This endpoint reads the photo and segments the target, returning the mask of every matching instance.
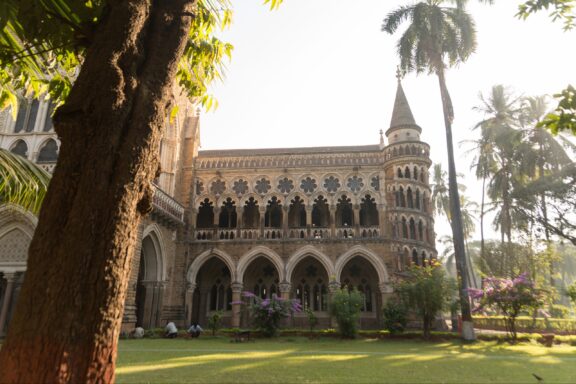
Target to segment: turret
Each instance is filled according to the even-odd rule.
[[[408,102],[401,84],[401,79],[398,74],[398,83],[395,102],[389,129],[385,132],[389,143],[390,144],[407,141],[419,141],[422,129],[416,124]]]

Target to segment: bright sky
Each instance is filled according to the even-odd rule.
[[[201,149],[293,147],[378,144],[380,129],[386,130],[389,125],[396,88],[395,70],[398,62],[395,45],[399,35],[392,36],[380,31],[382,20],[391,10],[410,2],[399,0],[285,0],[278,11],[270,11],[257,0],[235,1],[234,25],[221,37],[235,46],[225,82],[213,86],[211,91],[219,101],[219,108],[202,116]],[[557,93],[569,84],[576,84],[576,32],[563,32],[561,23],[554,23],[543,13],[522,21],[514,17],[520,0],[496,1],[497,5],[487,6],[472,0],[468,7],[477,24],[478,50],[465,64],[448,72],[447,80],[454,104],[456,117],[454,126],[455,146],[460,141],[476,137],[469,129],[483,118],[471,109],[479,104],[478,93],[488,92],[493,85],[504,84],[527,96]],[[422,140],[430,143],[432,161],[446,163],[445,137],[438,82],[435,76],[408,74],[402,83],[417,122],[423,129]],[[459,172],[469,175],[471,158],[463,156],[464,148],[457,150],[457,167]],[[468,192],[476,201],[480,200],[479,185],[467,176]],[[449,226],[438,223],[436,230],[439,237],[449,233]]]

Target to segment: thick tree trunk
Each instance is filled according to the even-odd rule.
[[[485,174],[483,175],[482,188],[481,208],[480,217],[480,234],[481,238],[480,249],[480,255],[483,262],[484,262],[485,258],[485,250],[484,227],[484,219],[485,197],[485,190],[486,176]]]
[[[57,166],[39,217],[39,223],[30,247],[27,272],[7,338],[0,352],[0,383],[82,383],[113,382],[117,344],[134,244],[141,215],[151,209],[151,183],[158,169],[158,152],[172,84],[190,29],[194,0],[155,1],[137,0],[111,0],[88,50],[79,76],[65,105],[58,110],[54,120],[62,144]]]
[[[468,269],[465,250],[462,219],[454,156],[452,133],[453,109],[451,100],[446,86],[445,77],[443,70],[438,70],[438,75],[445,121],[448,161],[449,189],[450,207],[452,219],[451,224],[455,255],[456,266],[459,279],[459,294],[463,325],[462,337],[466,340],[474,340],[475,338],[473,327],[470,303],[468,293],[469,284],[468,275]]]

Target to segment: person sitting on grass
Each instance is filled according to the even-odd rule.
[[[203,332],[203,330],[198,323],[193,323],[187,332],[191,335],[192,338],[196,338],[200,336],[201,332]]]
[[[178,334],[178,332],[177,328],[174,323],[175,322],[168,322],[165,328],[165,333],[164,337],[167,338],[176,338]]]

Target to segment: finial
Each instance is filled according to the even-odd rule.
[[[383,149],[384,148],[384,144],[383,131],[381,128],[379,132],[380,136],[380,149]]]
[[[402,77],[402,72],[399,65],[398,64],[396,73],[396,77],[398,81],[399,82],[400,82],[403,76]]]

